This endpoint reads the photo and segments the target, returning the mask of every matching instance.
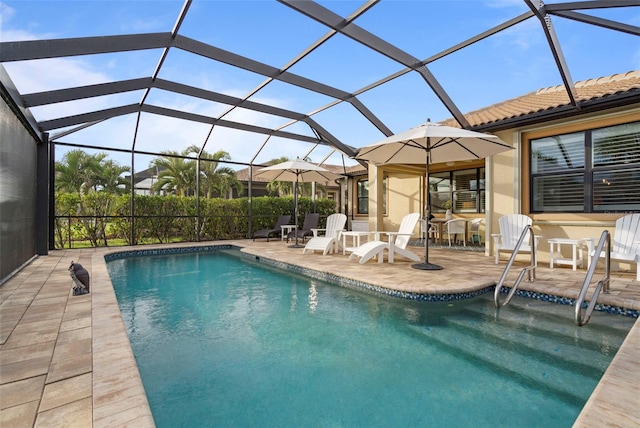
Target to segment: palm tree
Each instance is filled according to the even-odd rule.
[[[55,186],[57,191],[72,193],[82,193],[96,188],[101,172],[101,164],[106,156],[105,153],[90,155],[79,149],[69,151],[65,154],[60,162],[56,162],[55,167]]]
[[[84,227],[86,234],[93,246],[97,246],[99,241],[103,239],[105,247],[108,243],[106,229],[113,201],[111,193],[117,194],[126,191],[126,182],[122,174],[129,171],[129,167],[124,167],[107,158],[107,153],[101,153],[90,155],[80,149],[68,151],[63,157],[61,162],[57,162],[55,166],[56,177],[55,184],[56,190],[60,192],[84,194],[77,202],[76,211],[79,223]],[[61,224],[56,218],[56,228],[61,229]]]
[[[158,168],[158,181],[152,186],[152,190],[156,192],[164,191],[173,192],[182,196],[186,196],[195,193],[196,173],[195,163],[184,159],[185,153],[181,154],[175,151],[164,151],[162,157],[158,157],[151,161],[150,166]]]
[[[240,194],[243,190],[242,183],[237,179],[235,171],[228,167],[220,167],[219,161],[230,160],[231,158],[228,152],[223,150],[219,150],[212,154],[205,151],[200,152],[200,149],[196,146],[192,145],[186,149],[183,153],[188,154],[195,153],[200,155],[200,172],[201,176],[200,183],[201,188],[205,196],[211,198],[216,193],[221,197],[226,197],[234,187]]]
[[[231,159],[228,152],[220,150],[212,154],[202,151],[197,146],[193,145],[188,147],[180,153],[173,151],[162,152],[165,156],[154,159],[150,165],[159,169],[158,180],[151,189],[157,192],[162,190],[174,192],[183,196],[196,195],[196,161],[188,158],[193,154],[198,154],[200,158],[200,186],[206,197],[213,197],[215,192],[222,197],[226,196],[233,187],[240,193],[243,189],[242,183],[237,179],[236,174],[231,168],[219,166],[219,161]]]
[[[101,168],[98,185],[105,191],[116,194],[121,194],[126,193],[131,182],[124,178],[123,174],[130,171],[130,167],[122,166],[112,160],[107,160],[102,163]]]
[[[220,197],[225,198],[225,195],[229,195],[231,199],[231,190],[235,189],[238,195],[242,194],[244,187],[242,183],[237,178],[236,171],[228,167],[219,167],[215,170],[215,174],[212,178],[213,183],[211,187]],[[211,198],[211,194],[207,195]]]

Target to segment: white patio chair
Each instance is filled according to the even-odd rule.
[[[494,241],[495,253],[495,264],[499,264],[499,254],[502,252],[513,253],[516,245],[521,235],[527,226],[532,225],[532,219],[526,215],[518,214],[511,214],[500,217],[499,222],[500,234],[490,234]],[[519,253],[530,253],[537,250],[540,237],[539,235],[535,235],[534,249],[530,245],[530,237],[528,232],[519,250]]]
[[[466,246],[466,220],[461,218],[448,220],[444,225],[443,234],[447,234],[449,246],[453,245],[452,244],[452,235],[453,237],[454,243],[457,242],[458,235],[462,235],[462,241],[464,246]]]
[[[469,239],[472,244],[476,243],[476,236],[477,238],[477,242],[479,245],[482,241],[480,234],[480,230],[482,223],[485,220],[482,218],[476,218],[469,221]]]
[[[368,242],[354,249],[349,258],[350,260],[359,257],[360,259],[360,264],[364,264],[373,257],[378,256],[378,262],[382,264],[384,250],[389,251],[388,263],[393,263],[394,254],[398,254],[411,260],[416,261],[420,261],[420,257],[410,250],[406,249],[412,235],[413,235],[415,227],[420,217],[420,213],[411,213],[404,216],[401,222],[398,232],[372,232],[377,235],[376,239]],[[380,240],[379,236],[382,233],[389,235],[389,242]]]
[[[640,282],[640,214],[630,214],[619,218],[616,222],[615,230],[612,236],[610,258],[612,260],[636,264],[636,280]],[[589,249],[588,254],[588,266],[590,266],[595,255],[595,249],[594,247],[595,239],[590,239],[588,242]],[[604,260],[604,252],[600,255],[600,259]]]
[[[314,236],[308,241],[303,250],[303,254],[309,251],[322,251],[324,255],[337,250],[340,234],[345,228],[347,218],[346,214],[337,213],[327,216],[326,227],[322,229],[316,228],[312,229]],[[320,232],[324,232],[324,236],[320,236]]]
[[[419,219],[420,229],[420,242],[422,242],[426,239],[434,240],[438,238],[438,227],[433,224],[429,222],[423,218]]]
[[[427,221],[423,218],[419,219],[420,227],[420,242],[422,242],[426,239],[435,240],[438,238],[438,227],[432,223]]]

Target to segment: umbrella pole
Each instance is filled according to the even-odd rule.
[[[295,229],[295,244],[289,246],[289,248],[302,248],[303,246],[299,244],[298,239],[298,232],[297,228],[298,224],[298,191],[297,187],[298,183],[298,174],[296,174],[296,180],[294,184],[294,216],[296,228]]]
[[[426,235],[425,240],[425,259],[424,263],[417,263],[412,265],[412,268],[423,270],[439,270],[443,269],[442,266],[436,265],[429,262],[429,232],[428,234],[429,226],[430,207],[429,186],[429,167],[430,159],[429,155],[430,145],[430,136],[427,140],[426,160],[425,179],[426,194],[425,197],[426,201],[425,220]]]

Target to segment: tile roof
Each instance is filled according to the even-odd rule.
[[[515,125],[514,121],[518,119],[532,119],[544,115],[547,120],[567,114],[567,110],[571,110],[575,115],[581,111],[572,106],[564,86],[560,85],[542,89],[511,99],[469,112],[464,115],[472,127],[495,124],[506,121]],[[640,102],[640,70],[582,81],[574,83],[577,103],[583,108],[592,104],[602,103],[613,98],[626,100],[625,104]],[[451,126],[459,126],[455,119],[451,118],[440,123]]]
[[[236,176],[239,181],[248,181],[249,177],[249,168],[243,168],[236,171]],[[271,180],[265,178],[259,175],[256,175],[257,170],[261,168],[254,168],[253,175],[253,181],[256,182],[263,182],[267,183],[271,181]]]

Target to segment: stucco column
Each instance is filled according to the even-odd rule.
[[[384,212],[382,204],[383,202],[383,181],[384,177],[383,170],[376,165],[370,163],[368,168],[369,192],[368,206],[369,212],[369,231],[383,230],[383,216]]]

